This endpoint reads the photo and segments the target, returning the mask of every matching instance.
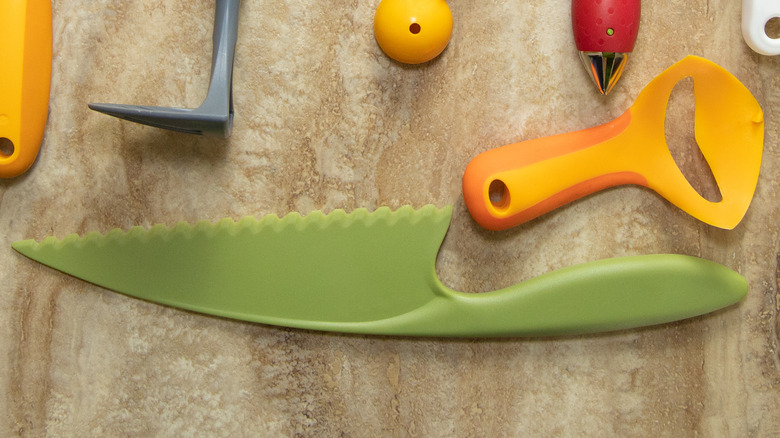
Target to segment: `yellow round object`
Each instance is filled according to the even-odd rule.
[[[451,36],[453,23],[451,12],[445,0],[382,0],[376,10],[374,21],[374,31],[377,42],[382,50],[391,58],[407,64],[417,64],[429,61],[437,56],[446,48]]]

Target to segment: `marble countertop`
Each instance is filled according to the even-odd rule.
[[[242,2],[234,74],[235,123],[229,140],[199,137],[132,124],[88,110],[89,102],[195,107],[204,99],[209,79],[214,0],[54,0],[54,69],[46,140],[34,167],[22,177],[0,181],[0,328],[0,434],[32,436],[724,436],[777,436],[780,432],[780,357],[778,333],[780,248],[780,58],[753,54],[740,35],[741,1],[644,1],[639,40],[622,80],[608,98],[599,97],[579,62],[570,31],[570,3],[550,0],[477,2],[450,0],[455,29],[448,49],[436,60],[419,66],[400,65],[384,56],[373,38],[372,19],[378,0],[341,2],[267,0]],[[746,276],[751,291],[742,303],[712,314],[662,326],[603,334],[560,338],[483,340],[393,338],[331,334],[266,326],[195,314],[122,296],[31,262],[11,250],[11,242],[22,239],[228,217],[407,205],[454,205],[453,221],[436,264],[442,282],[459,291],[480,292],[497,289],[573,264],[623,255],[670,253],[694,255],[720,263]],[[474,223],[464,206],[460,183],[465,164],[479,153],[501,145],[599,125],[621,115],[655,75],[690,53],[721,64],[745,84],[763,107],[766,125],[763,162],[755,197],[745,218],[733,231],[721,230],[699,222],[648,189],[626,185],[595,194],[506,232],[487,232]],[[688,175],[697,175],[698,151],[691,143],[692,100],[682,87],[670,103],[667,136]],[[690,177],[704,194],[718,190],[705,177]]]

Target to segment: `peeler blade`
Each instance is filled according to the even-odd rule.
[[[582,62],[601,95],[605,95],[609,94],[617,83],[621,76],[629,58],[629,53],[608,52],[580,52],[579,55]]]

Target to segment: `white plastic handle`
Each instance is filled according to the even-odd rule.
[[[772,38],[767,35],[765,31],[765,27],[768,21],[773,18],[780,18],[780,1],[776,0],[743,0],[742,23],[742,30],[743,36],[747,44],[756,52],[763,55],[776,55],[780,54],[780,38]]]

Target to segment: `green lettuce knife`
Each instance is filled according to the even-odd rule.
[[[304,217],[294,212],[282,218],[274,216],[197,223],[111,231],[106,234],[69,235],[61,241],[51,236],[38,243],[29,239],[12,244],[23,255],[63,272],[129,296],[202,313],[274,325],[329,331],[390,335],[455,336],[523,336],[573,334],[624,329],[669,322],[704,314],[736,303],[747,294],[747,282],[741,275],[713,262],[684,255],[648,255],[601,260],[561,269],[501,290],[476,294],[456,292],[442,285],[435,272],[436,255],[450,223],[452,207],[438,208],[429,205],[417,210],[407,206],[394,211],[383,207],[371,213],[362,208],[348,214],[340,209],[326,215],[316,211]]]

